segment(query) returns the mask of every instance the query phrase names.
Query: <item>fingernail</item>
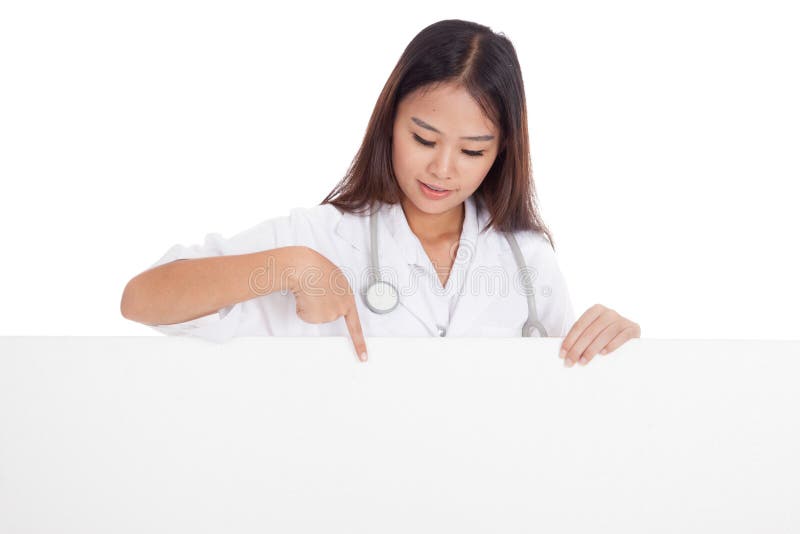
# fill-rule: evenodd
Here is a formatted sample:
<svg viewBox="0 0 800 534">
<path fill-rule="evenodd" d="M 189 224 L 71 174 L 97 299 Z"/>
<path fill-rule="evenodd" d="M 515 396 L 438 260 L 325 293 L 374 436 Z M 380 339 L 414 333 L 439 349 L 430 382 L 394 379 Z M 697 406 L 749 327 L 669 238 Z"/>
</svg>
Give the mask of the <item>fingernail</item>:
<svg viewBox="0 0 800 534">
<path fill-rule="evenodd" d="M 605 349 L 604 349 L 599 352 L 603 355 L 607 354 L 608 351 Z"/>
<path fill-rule="evenodd" d="M 571 367 L 573 364 L 572 360 L 567 358 L 565 358 L 564 361 L 564 366 L 567 367 Z"/>
<path fill-rule="evenodd" d="M 560 350 L 559 357 L 560 358 L 564 358 L 566 354 L 567 350 L 563 348 Z"/>
<path fill-rule="evenodd" d="M 367 354 L 366 352 L 362 352 L 360 356 L 361 361 L 367 361 Z"/>
<path fill-rule="evenodd" d="M 580 364 L 585 366 L 588 362 L 589 361 L 585 358 L 581 358 L 579 361 Z"/>
</svg>

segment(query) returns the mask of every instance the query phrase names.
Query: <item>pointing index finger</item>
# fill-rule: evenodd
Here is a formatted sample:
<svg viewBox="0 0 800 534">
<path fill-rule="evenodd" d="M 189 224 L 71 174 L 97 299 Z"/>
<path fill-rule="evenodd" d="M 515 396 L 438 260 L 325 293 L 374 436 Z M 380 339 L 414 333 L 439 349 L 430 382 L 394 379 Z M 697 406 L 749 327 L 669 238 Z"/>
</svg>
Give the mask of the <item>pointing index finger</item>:
<svg viewBox="0 0 800 534">
<path fill-rule="evenodd" d="M 350 309 L 345 315 L 345 322 L 355 347 L 356 353 L 361 361 L 367 361 L 367 350 L 362 328 L 355 302 Z"/>
</svg>

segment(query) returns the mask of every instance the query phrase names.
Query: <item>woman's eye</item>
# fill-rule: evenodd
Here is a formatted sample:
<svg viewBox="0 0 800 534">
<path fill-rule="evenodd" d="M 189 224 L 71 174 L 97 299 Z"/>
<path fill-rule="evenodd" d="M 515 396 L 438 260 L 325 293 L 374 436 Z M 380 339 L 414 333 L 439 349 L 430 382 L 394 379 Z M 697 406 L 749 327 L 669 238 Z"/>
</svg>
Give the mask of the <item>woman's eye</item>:
<svg viewBox="0 0 800 534">
<path fill-rule="evenodd" d="M 425 146 L 431 147 L 435 145 L 435 142 L 425 140 L 416 134 L 412 134 L 417 141 Z M 463 152 L 469 156 L 474 157 L 479 157 L 483 156 L 484 151 L 477 151 L 463 150 Z"/>
</svg>

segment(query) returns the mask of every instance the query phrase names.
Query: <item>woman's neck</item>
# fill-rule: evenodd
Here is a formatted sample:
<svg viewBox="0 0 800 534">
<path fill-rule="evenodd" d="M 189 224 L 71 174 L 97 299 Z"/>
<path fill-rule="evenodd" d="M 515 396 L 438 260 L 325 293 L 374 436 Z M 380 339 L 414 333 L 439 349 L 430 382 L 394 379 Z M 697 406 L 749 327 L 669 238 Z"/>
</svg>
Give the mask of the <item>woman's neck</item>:
<svg viewBox="0 0 800 534">
<path fill-rule="evenodd" d="M 439 214 L 430 214 L 421 211 L 411 202 L 406 198 L 402 198 L 401 205 L 410 228 L 420 241 L 426 243 L 434 243 L 446 240 L 458 240 L 461 236 L 465 214 L 465 208 L 463 202 L 449 211 Z"/>
</svg>

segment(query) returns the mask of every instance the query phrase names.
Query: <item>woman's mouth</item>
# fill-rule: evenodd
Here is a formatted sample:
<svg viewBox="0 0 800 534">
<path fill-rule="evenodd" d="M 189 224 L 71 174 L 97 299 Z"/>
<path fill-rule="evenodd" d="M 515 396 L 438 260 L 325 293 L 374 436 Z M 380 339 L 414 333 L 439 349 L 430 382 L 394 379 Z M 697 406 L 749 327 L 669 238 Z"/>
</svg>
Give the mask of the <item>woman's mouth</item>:
<svg viewBox="0 0 800 534">
<path fill-rule="evenodd" d="M 438 190 L 420 181 L 419 182 L 421 191 L 429 198 L 436 200 L 444 198 L 448 196 L 452 191 L 450 190 Z"/>
</svg>

